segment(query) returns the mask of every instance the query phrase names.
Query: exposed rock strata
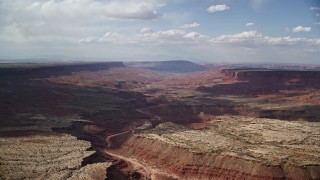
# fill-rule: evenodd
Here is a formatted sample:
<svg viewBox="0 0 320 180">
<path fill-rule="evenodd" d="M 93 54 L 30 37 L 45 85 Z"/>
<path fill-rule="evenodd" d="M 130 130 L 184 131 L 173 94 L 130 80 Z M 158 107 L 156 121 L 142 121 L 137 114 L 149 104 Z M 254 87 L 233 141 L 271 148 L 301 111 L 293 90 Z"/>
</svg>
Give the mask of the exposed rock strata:
<svg viewBox="0 0 320 180">
<path fill-rule="evenodd" d="M 18 137 L 0 137 L 0 179 L 57 179 L 66 179 L 70 177 L 74 179 L 87 179 L 84 177 L 101 177 L 102 180 L 106 174 L 106 169 L 109 164 L 98 164 L 88 165 L 82 168 L 81 165 L 83 158 L 87 157 L 94 153 L 94 151 L 86 151 L 91 146 L 89 142 L 78 140 L 74 137 L 69 135 L 32 135 L 34 136 Z"/>
<path fill-rule="evenodd" d="M 238 80 L 244 81 L 248 80 L 253 81 L 260 81 L 264 82 L 269 80 L 272 81 L 276 80 L 277 81 L 286 81 L 291 80 L 296 82 L 299 81 L 306 83 L 317 82 L 319 82 L 320 76 L 320 71 L 309 71 L 287 70 L 282 70 L 262 69 L 225 69 L 221 71 L 222 73 L 228 76 L 232 76 L 234 78 Z"/>
<path fill-rule="evenodd" d="M 9 68 L 0 68 L 0 76 L 3 78 L 16 78 L 16 77 L 24 79 L 25 78 L 33 78 L 48 77 L 53 76 L 70 75 L 75 72 L 85 71 L 89 71 L 89 72 L 102 70 L 107 69 L 114 67 L 124 67 L 124 64 L 121 62 L 103 62 L 101 63 L 82 63 L 54 65 L 47 65 L 43 64 L 42 66 L 27 67 Z"/>
<path fill-rule="evenodd" d="M 318 123 L 296 122 L 284 122 L 275 120 L 234 117 L 217 117 L 216 121 L 211 122 L 206 130 L 197 131 L 181 126 L 170 123 L 163 124 L 152 130 L 148 130 L 133 136 L 117 150 L 113 150 L 114 153 L 120 154 L 125 157 L 136 158 L 152 167 L 157 167 L 185 179 L 239 179 L 243 178 L 252 179 L 320 179 L 320 151 L 316 150 L 320 147 L 319 137 L 320 127 Z"/>
<path fill-rule="evenodd" d="M 68 180 L 86 180 L 91 179 L 100 180 L 104 180 L 106 177 L 106 169 L 113 163 L 103 162 L 105 163 L 101 163 L 89 164 L 76 171 L 73 172 L 72 177 L 68 178 Z"/>
<path fill-rule="evenodd" d="M 223 100 L 215 99 L 215 100 L 206 104 L 196 104 L 181 105 L 177 104 L 169 105 L 160 105 L 156 106 L 146 109 L 146 111 L 150 112 L 162 117 L 162 120 L 167 121 L 173 122 L 181 124 L 186 124 L 190 123 L 199 122 L 198 116 L 202 111 L 206 114 L 210 114 L 218 116 L 227 114 L 232 115 L 238 115 L 254 117 L 265 118 L 281 119 L 286 120 L 293 120 L 302 119 L 308 121 L 319 121 L 318 114 L 320 106 L 298 106 L 291 105 L 292 107 L 284 104 L 282 108 L 278 108 L 275 104 L 269 103 L 271 104 L 262 104 L 264 103 L 256 104 L 251 103 L 251 105 L 242 102 L 238 102 L 231 103 Z"/>
</svg>

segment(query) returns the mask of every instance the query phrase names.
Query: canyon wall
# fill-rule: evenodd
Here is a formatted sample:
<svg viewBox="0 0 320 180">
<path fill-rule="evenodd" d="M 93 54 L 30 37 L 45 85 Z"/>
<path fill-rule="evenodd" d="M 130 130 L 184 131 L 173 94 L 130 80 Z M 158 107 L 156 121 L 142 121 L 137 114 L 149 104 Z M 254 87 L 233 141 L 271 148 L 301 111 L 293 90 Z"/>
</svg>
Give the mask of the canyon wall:
<svg viewBox="0 0 320 180">
<path fill-rule="evenodd" d="M 113 151 L 113 152 L 121 155 L 127 157 L 135 158 L 151 166 L 155 166 L 178 176 L 183 179 L 264 179 L 316 179 L 320 178 L 320 166 L 316 165 L 306 165 L 302 167 L 300 166 L 288 163 L 282 164 L 272 163 L 268 163 L 257 160 L 241 157 L 229 154 L 221 154 L 210 152 L 206 153 L 200 152 L 193 152 L 185 148 L 179 147 L 162 141 L 136 136 L 132 136 L 118 149 Z"/>
<path fill-rule="evenodd" d="M 124 64 L 121 62 L 103 62 L 99 63 L 93 63 L 87 64 L 89 63 L 67 64 L 56 65 L 44 64 L 40 64 L 39 66 L 35 65 L 32 67 L 28 67 L 8 68 L 0 68 L 0 77 L 7 78 L 9 79 L 13 77 L 34 78 L 41 78 L 53 76 L 70 75 L 75 72 L 86 71 L 92 72 L 107 69 L 114 67 L 124 67 Z"/>
<path fill-rule="evenodd" d="M 238 115 L 254 117 L 265 118 L 281 119 L 286 120 L 295 120 L 302 119 L 308 121 L 318 121 L 319 119 L 315 112 L 319 111 L 320 106 L 316 106 L 312 107 L 306 106 L 302 108 L 283 109 L 271 108 L 267 109 L 263 109 L 256 107 L 252 107 L 243 104 L 229 103 L 222 101 L 216 101 L 216 104 L 196 105 L 163 105 L 155 106 L 144 110 L 162 117 L 162 121 L 166 121 L 173 122 L 180 124 L 186 124 L 193 123 L 201 121 L 198 116 L 201 112 L 208 114 L 217 116 L 229 114 L 230 115 Z"/>
<path fill-rule="evenodd" d="M 232 76 L 234 79 L 242 81 L 259 81 L 263 82 L 270 81 L 288 81 L 292 80 L 296 82 L 298 81 L 306 83 L 319 82 L 320 80 L 320 71 L 309 71 L 287 70 L 283 70 L 261 69 L 247 69 L 249 70 L 243 69 L 245 70 L 239 69 L 224 69 L 220 72 L 228 76 Z"/>
</svg>

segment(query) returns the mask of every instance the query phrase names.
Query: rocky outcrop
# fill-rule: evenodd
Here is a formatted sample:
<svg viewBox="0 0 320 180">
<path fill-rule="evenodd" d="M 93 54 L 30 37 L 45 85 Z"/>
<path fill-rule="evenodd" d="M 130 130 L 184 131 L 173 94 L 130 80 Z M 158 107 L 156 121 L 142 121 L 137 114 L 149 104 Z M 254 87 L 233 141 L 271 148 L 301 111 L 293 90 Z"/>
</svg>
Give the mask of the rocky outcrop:
<svg viewBox="0 0 320 180">
<path fill-rule="evenodd" d="M 318 140 L 319 124 L 308 122 L 284 122 L 279 120 L 252 118 L 237 116 L 216 116 L 214 120 L 206 123 L 207 127 L 201 130 L 194 130 L 182 125 L 178 125 L 173 123 L 163 123 L 152 129 L 135 134 L 130 137 L 116 149 L 110 150 L 113 153 L 131 159 L 135 159 L 144 164 L 146 169 L 161 169 L 165 172 L 184 179 L 320 179 L 320 162 L 319 155 L 320 151 L 316 150 L 320 145 Z"/>
<path fill-rule="evenodd" d="M 36 65 L 33 67 L 25 68 L 27 67 L 15 68 L 0 68 L 0 77 L 5 76 L 3 77 L 10 78 L 16 77 L 25 78 L 43 78 L 53 76 L 70 75 L 75 72 L 86 71 L 90 72 L 102 70 L 107 69 L 114 67 L 124 67 L 124 64 L 121 62 L 103 62 L 99 63 L 83 63 L 63 64 L 59 64 L 55 65 L 45 64 Z"/>
<path fill-rule="evenodd" d="M 206 114 L 217 115 L 215 116 L 226 115 L 240 115 L 253 117 L 266 118 L 280 119 L 285 120 L 298 120 L 315 121 L 319 121 L 317 113 L 320 109 L 320 106 L 299 106 L 292 108 L 284 108 L 268 107 L 264 108 L 252 106 L 240 103 L 235 103 L 219 100 L 215 100 L 217 101 L 206 104 L 196 104 L 192 105 L 180 104 L 167 104 L 156 106 L 149 108 L 144 110 L 162 117 L 162 121 L 176 122 L 174 123 L 184 124 L 195 123 L 200 122 L 198 115 L 202 112 Z"/>
<path fill-rule="evenodd" d="M 232 76 L 234 79 L 242 81 L 261 81 L 262 83 L 267 81 L 271 81 L 282 82 L 292 81 L 293 82 L 301 82 L 306 83 L 319 82 L 320 80 L 320 71 L 310 71 L 288 70 L 283 70 L 263 69 L 224 69 L 220 72 L 228 76 Z"/>
<path fill-rule="evenodd" d="M 104 179 L 106 174 L 106 169 L 110 164 L 106 163 L 89 165 L 82 167 L 81 162 L 82 164 L 83 159 L 94 153 L 94 151 L 86 151 L 91 145 L 89 142 L 78 140 L 74 137 L 69 135 L 50 135 L 47 134 L 43 135 L 37 135 L 22 137 L 0 137 L 0 179 L 65 179 L 69 178 L 74 179 L 86 179 L 89 177 L 94 177 Z"/>
<path fill-rule="evenodd" d="M 106 169 L 113 163 L 103 162 L 105 163 L 101 163 L 89 164 L 74 172 L 70 178 L 67 179 L 69 180 L 87 180 L 89 179 L 102 180 L 106 179 Z"/>
<path fill-rule="evenodd" d="M 160 167 L 170 172 L 179 176 L 184 179 L 244 179 L 242 178 L 251 179 L 316 179 L 320 177 L 320 165 L 309 165 L 304 167 L 300 167 L 293 164 L 290 164 L 283 166 L 279 164 L 274 165 L 259 161 L 228 155 L 219 155 L 211 153 L 204 153 L 190 152 L 189 150 L 156 140 L 142 137 L 137 137 L 133 136 L 118 150 L 116 152 L 127 157 L 134 157 L 147 162 L 151 165 Z"/>
</svg>

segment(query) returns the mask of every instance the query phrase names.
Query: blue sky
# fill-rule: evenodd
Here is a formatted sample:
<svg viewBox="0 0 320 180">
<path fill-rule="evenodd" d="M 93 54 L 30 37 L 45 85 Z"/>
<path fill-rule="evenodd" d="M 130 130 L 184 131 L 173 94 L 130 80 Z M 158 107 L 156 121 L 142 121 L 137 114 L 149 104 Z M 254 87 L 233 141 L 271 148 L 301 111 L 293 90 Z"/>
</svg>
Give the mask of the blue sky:
<svg viewBox="0 0 320 180">
<path fill-rule="evenodd" d="M 142 60 L 158 60 L 181 59 L 191 60 L 202 63 L 239 63 L 243 62 L 268 63 L 313 63 L 320 64 L 320 0 L 314 0 L 162 0 L 110 0 L 106 1 L 98 0 L 0 0 L 0 58 L 45 58 L 64 57 L 68 59 L 137 61 Z"/>
</svg>

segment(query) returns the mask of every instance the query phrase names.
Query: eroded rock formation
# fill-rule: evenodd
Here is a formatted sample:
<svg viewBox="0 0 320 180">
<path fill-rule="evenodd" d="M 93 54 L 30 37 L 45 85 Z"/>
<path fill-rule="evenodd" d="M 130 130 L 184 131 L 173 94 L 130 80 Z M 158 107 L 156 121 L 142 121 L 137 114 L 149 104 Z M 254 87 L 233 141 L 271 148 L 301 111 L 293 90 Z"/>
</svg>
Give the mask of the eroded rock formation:
<svg viewBox="0 0 320 180">
<path fill-rule="evenodd" d="M 264 82 L 269 81 L 275 81 L 280 82 L 284 81 L 284 82 L 288 81 L 297 82 L 310 83 L 315 82 L 319 82 L 320 76 L 320 71 L 312 71 L 290 70 L 284 70 L 262 69 L 258 69 L 252 68 L 254 69 L 224 69 L 220 72 L 228 76 L 232 76 L 234 79 L 242 81 L 260 81 Z"/>
<path fill-rule="evenodd" d="M 244 178 L 249 179 L 320 179 L 320 151 L 317 150 L 320 146 L 318 139 L 320 130 L 319 124 L 307 122 L 283 122 L 278 120 L 264 119 L 248 118 L 233 116 L 216 117 L 214 121 L 208 122 L 206 130 L 192 130 L 187 127 L 170 123 L 161 124 L 154 129 L 136 134 L 131 137 L 118 149 L 111 152 L 124 156 L 137 159 L 146 164 L 146 168 L 156 167 L 173 174 L 183 179 L 240 179 Z"/>
<path fill-rule="evenodd" d="M 88 179 L 85 177 L 99 177 L 100 179 L 104 179 L 106 175 L 106 169 L 111 164 L 107 163 L 89 165 L 82 167 L 81 164 L 84 158 L 89 156 L 95 152 L 86 150 L 92 145 L 89 142 L 78 140 L 74 137 L 70 135 L 50 135 L 46 134 L 44 135 L 39 135 L 20 137 L 0 137 L 0 179 L 55 179 L 53 180 L 62 179 Z"/>
</svg>

